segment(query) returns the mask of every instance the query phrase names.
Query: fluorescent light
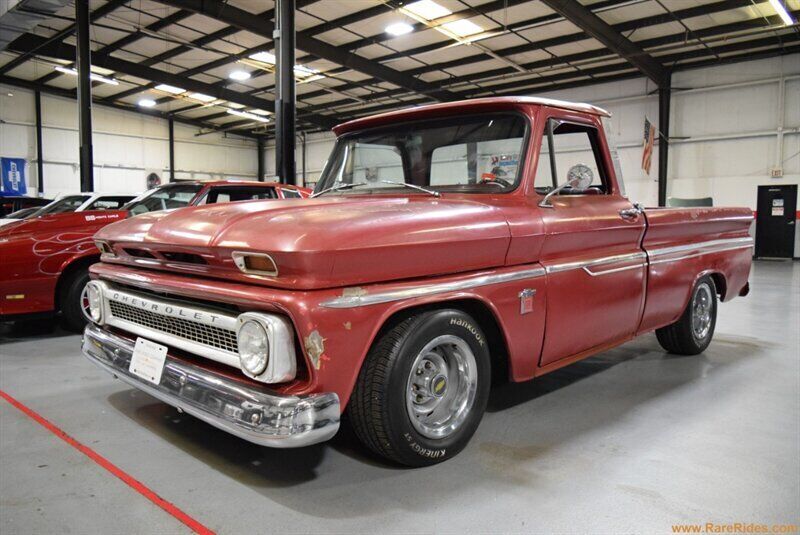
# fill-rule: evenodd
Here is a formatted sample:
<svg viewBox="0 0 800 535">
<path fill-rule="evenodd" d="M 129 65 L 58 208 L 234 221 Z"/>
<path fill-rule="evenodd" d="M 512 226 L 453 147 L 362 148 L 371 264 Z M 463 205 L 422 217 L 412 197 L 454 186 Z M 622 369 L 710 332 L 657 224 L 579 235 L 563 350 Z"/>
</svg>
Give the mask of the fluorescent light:
<svg viewBox="0 0 800 535">
<path fill-rule="evenodd" d="M 118 81 L 112 78 L 108 78 L 99 74 L 90 72 L 90 79 L 93 80 L 103 82 L 112 85 L 119 85 Z M 78 76 L 78 71 L 73 68 L 64 67 L 60 66 L 56 66 L 55 70 L 66 74 L 74 76 Z"/>
<path fill-rule="evenodd" d="M 443 17 L 451 14 L 453 12 L 431 0 L 421 0 L 402 7 L 403 9 L 427 20 L 431 20 Z"/>
<path fill-rule="evenodd" d="M 385 28 L 386 33 L 396 36 L 407 34 L 413 31 L 413 27 L 411 25 L 401 22 L 391 24 Z"/>
<path fill-rule="evenodd" d="M 464 37 L 483 32 L 483 28 L 467 19 L 461 19 L 455 21 L 449 22 L 441 25 L 442 28 L 460 37 Z"/>
<path fill-rule="evenodd" d="M 252 109 L 248 111 L 250 113 L 262 116 L 270 115 L 270 112 L 266 111 L 267 110 L 256 109 Z"/>
<path fill-rule="evenodd" d="M 780 0 L 769 0 L 770 3 L 782 20 L 786 26 L 791 25 L 795 22 L 791 17 L 786 8 Z"/>
<path fill-rule="evenodd" d="M 228 109 L 227 112 L 229 114 L 238 116 L 262 123 L 266 123 L 270 121 L 266 118 L 249 112 L 232 109 Z"/>
<path fill-rule="evenodd" d="M 138 100 L 138 104 L 140 107 L 149 108 L 156 106 L 156 101 L 151 99 L 145 98 Z"/>
<path fill-rule="evenodd" d="M 266 52 L 259 52 L 249 56 L 249 58 L 260 62 L 274 65 L 276 62 L 276 58 L 273 54 Z"/>
<path fill-rule="evenodd" d="M 296 77 L 305 79 L 305 81 L 309 81 L 321 78 L 318 74 L 319 70 L 302 65 L 294 65 L 294 73 Z M 266 52 L 259 52 L 249 56 L 249 58 L 256 61 L 274 66 L 276 62 L 276 58 L 273 54 Z"/>
<path fill-rule="evenodd" d="M 228 106 L 235 109 L 241 109 L 245 107 L 244 105 L 236 103 L 230 102 L 228 102 L 227 105 Z"/>
<path fill-rule="evenodd" d="M 296 77 L 305 78 L 317 74 L 319 71 L 315 69 L 302 65 L 295 65 L 294 69 L 294 73 Z"/>
<path fill-rule="evenodd" d="M 189 98 L 200 101 L 205 103 L 212 102 L 218 99 L 214 98 L 216 97 L 206 95 L 201 93 L 190 93 Z"/>
<path fill-rule="evenodd" d="M 155 89 L 176 95 L 181 94 L 186 92 L 186 90 L 178 87 L 173 86 L 166 84 L 160 84 L 156 86 L 155 85 Z"/>
<path fill-rule="evenodd" d="M 252 76 L 248 72 L 240 70 L 236 70 L 229 74 L 229 78 L 233 80 L 240 81 L 248 80 Z"/>
</svg>

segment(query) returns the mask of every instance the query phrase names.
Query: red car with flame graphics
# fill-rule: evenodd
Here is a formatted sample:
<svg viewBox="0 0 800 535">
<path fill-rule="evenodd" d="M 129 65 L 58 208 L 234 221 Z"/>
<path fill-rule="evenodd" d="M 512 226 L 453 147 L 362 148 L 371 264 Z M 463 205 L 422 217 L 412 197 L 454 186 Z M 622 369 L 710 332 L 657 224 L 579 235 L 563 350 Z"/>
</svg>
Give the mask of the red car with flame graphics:
<svg viewBox="0 0 800 535">
<path fill-rule="evenodd" d="M 46 316 L 61 312 L 68 327 L 79 331 L 86 323 L 85 307 L 87 303 L 81 293 L 89 279 L 88 267 L 99 260 L 100 254 L 92 239 L 97 231 L 108 224 L 134 215 L 161 210 L 171 210 L 185 206 L 260 199 L 306 198 L 311 190 L 283 184 L 246 181 L 216 181 L 212 182 L 182 182 L 165 185 L 144 194 L 119 210 L 94 210 L 53 214 L 21 220 L 0 228 L 0 321 L 13 321 Z"/>
</svg>

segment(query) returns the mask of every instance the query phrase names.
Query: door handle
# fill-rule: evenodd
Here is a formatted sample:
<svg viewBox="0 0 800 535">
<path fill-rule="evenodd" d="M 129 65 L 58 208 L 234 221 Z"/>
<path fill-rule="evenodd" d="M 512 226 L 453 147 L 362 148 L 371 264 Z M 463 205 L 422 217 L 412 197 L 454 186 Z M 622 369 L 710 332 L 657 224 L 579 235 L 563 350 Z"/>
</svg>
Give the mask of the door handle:
<svg viewBox="0 0 800 535">
<path fill-rule="evenodd" d="M 623 209 L 619 210 L 619 215 L 624 219 L 629 219 L 633 220 L 636 219 L 643 213 L 644 209 L 642 205 L 638 203 L 635 203 L 632 208 Z"/>
</svg>

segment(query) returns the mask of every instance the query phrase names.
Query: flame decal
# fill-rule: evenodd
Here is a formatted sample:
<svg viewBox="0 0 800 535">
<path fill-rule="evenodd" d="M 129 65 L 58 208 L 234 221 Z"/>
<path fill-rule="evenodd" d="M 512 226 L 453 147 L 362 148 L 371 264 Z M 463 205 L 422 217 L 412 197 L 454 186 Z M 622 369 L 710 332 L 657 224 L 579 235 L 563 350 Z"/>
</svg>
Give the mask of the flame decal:
<svg viewBox="0 0 800 535">
<path fill-rule="evenodd" d="M 65 260 L 74 255 L 86 252 L 94 248 L 93 232 L 63 232 L 46 234 L 40 237 L 34 238 L 32 253 L 39 258 L 38 267 L 38 272 L 45 275 L 56 276 L 61 272 L 61 266 Z"/>
</svg>

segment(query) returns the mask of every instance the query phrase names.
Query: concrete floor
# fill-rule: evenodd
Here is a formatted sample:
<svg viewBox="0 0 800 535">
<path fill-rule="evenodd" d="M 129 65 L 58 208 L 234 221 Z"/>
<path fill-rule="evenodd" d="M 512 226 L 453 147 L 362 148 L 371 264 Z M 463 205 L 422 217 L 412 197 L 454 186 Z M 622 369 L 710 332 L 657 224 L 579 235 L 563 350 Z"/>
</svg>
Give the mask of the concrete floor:
<svg viewBox="0 0 800 535">
<path fill-rule="evenodd" d="M 43 325 L 0 331 L 0 388 L 90 447 L 209 528 L 221 533 L 280 532 L 537 532 L 670 533 L 672 524 L 713 522 L 800 523 L 800 263 L 757 263 L 750 296 L 721 306 L 714 343 L 699 357 L 666 356 L 652 334 L 528 384 L 506 386 L 492 396 L 491 406 L 470 446 L 457 458 L 432 468 L 412 470 L 386 466 L 367 455 L 349 434 L 341 434 L 333 442 L 300 450 L 266 450 L 224 434 L 112 379 L 79 356 L 79 337 Z M 15 408 L 0 399 L 0 533 L 184 533 L 189 529 Z"/>
</svg>

